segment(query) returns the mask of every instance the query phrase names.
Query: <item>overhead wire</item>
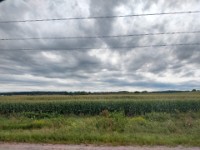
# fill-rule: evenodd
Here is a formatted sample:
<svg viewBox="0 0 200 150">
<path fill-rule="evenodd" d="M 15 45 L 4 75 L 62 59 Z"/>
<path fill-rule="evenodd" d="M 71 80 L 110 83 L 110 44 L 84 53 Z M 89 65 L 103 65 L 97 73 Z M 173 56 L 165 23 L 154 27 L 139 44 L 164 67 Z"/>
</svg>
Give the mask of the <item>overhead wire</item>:
<svg viewBox="0 0 200 150">
<path fill-rule="evenodd" d="M 137 14 L 124 15 L 112 16 L 102 16 L 82 17 L 62 18 L 43 19 L 39 19 L 21 20 L 0 21 L 0 23 L 14 23 L 33 22 L 53 21 L 81 20 L 92 19 L 103 19 L 122 18 L 133 17 L 146 16 L 165 15 L 185 14 L 195 14 L 200 13 L 200 11 L 184 11 L 180 12 L 169 12 L 157 13 Z M 143 36 L 159 35 L 176 34 L 193 34 L 200 33 L 200 31 L 187 31 L 179 32 L 181 31 L 176 31 L 174 32 L 170 32 L 150 33 L 141 33 L 137 34 L 119 35 L 111 35 L 87 36 L 67 37 L 42 37 L 14 38 L 2 38 L 0 39 L 1 41 L 5 41 L 24 40 L 41 40 L 39 39 L 48 40 L 54 40 L 69 39 L 88 38 L 113 38 L 124 37 Z M 1 49 L 0 47 L 0 51 L 16 51 L 20 50 L 24 51 L 43 50 L 53 50 L 51 51 L 60 50 L 78 50 L 97 49 L 124 49 L 139 48 L 158 47 L 179 46 L 183 46 L 200 45 L 200 43 L 182 43 L 178 44 L 170 44 L 150 45 L 145 45 L 130 47 L 119 47 L 93 48 L 84 48 L 84 47 L 61 49 L 57 48 L 51 49 L 36 49 L 32 48 L 12 49 Z"/>
<path fill-rule="evenodd" d="M 105 38 L 114 38 L 129 37 L 146 36 L 160 35 L 181 34 L 196 34 L 200 33 L 200 31 L 182 31 L 184 32 L 178 31 L 174 31 L 176 32 L 167 32 L 151 33 L 144 33 L 134 34 L 118 35 L 110 35 L 100 36 L 102 35 L 98 36 L 84 36 L 68 37 L 35 37 L 19 38 L 1 38 L 0 41 L 9 41 L 26 40 L 55 40 L 72 39 L 88 39 Z"/>
<path fill-rule="evenodd" d="M 14 20 L 0 21 L 1 25 L 3 22 L 4 24 L 11 23 L 18 23 L 35 22 L 39 22 L 60 21 L 78 20 L 82 20 L 99 19 L 111 19 L 120 18 L 135 17 L 152 16 L 163 15 L 167 15 L 184 14 L 196 14 L 200 13 L 200 11 L 196 10 L 197 11 L 188 11 L 172 12 L 168 12 L 154 13 L 138 14 L 121 15 L 104 16 L 99 16 L 83 17 L 77 17 L 61 18 L 51 18 L 39 19 L 35 19 L 19 20 Z"/>
</svg>

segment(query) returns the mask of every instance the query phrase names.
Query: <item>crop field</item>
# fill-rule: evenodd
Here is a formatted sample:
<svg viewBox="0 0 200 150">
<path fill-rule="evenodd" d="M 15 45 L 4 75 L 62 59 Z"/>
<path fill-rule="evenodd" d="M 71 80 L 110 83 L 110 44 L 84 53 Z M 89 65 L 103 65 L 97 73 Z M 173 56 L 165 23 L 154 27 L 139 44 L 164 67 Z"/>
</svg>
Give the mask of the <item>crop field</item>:
<svg viewBox="0 0 200 150">
<path fill-rule="evenodd" d="M 21 142 L 48 143 L 93 144 L 130 145 L 177 145 L 200 146 L 200 92 L 185 92 L 183 93 L 170 93 L 166 94 L 162 93 L 119 94 L 91 95 L 75 95 L 71 96 L 65 95 L 37 96 L 0 96 L 0 141 Z"/>
<path fill-rule="evenodd" d="M 137 115 L 152 112 L 173 112 L 178 111 L 183 112 L 192 111 L 196 111 L 200 110 L 200 96 L 199 92 L 187 92 L 189 93 L 167 94 L 140 94 L 108 95 L 92 95 L 70 96 L 4 96 L 0 97 L 0 113 L 3 114 L 16 113 L 25 112 L 48 113 L 64 114 L 87 115 L 97 115 L 104 110 L 108 110 L 110 112 L 118 112 L 123 111 L 127 115 Z"/>
</svg>

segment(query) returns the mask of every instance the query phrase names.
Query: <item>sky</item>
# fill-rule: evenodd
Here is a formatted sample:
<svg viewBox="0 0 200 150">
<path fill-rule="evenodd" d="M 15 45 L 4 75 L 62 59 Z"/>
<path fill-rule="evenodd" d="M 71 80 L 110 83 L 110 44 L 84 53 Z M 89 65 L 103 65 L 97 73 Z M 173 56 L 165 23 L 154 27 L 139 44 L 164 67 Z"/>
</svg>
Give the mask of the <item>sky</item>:
<svg viewBox="0 0 200 150">
<path fill-rule="evenodd" d="M 187 34 L 176 34 L 160 35 L 106 38 L 84 38 L 52 40 L 45 39 L 31 40 L 0 40 L 0 92 L 19 91 L 135 91 L 184 90 L 200 89 L 200 45 L 189 45 L 162 47 L 153 47 L 133 48 L 138 46 L 170 44 L 200 43 L 200 33 Z M 0 23 L 0 39 L 13 38 L 31 38 L 54 37 L 70 37 L 103 36 L 122 35 L 167 32 L 183 32 L 200 31 L 200 13 L 194 14 L 183 14 L 148 16 L 132 17 L 108 19 L 97 19 L 54 21 L 10 23 Z M 153 0 L 149 1 L 145 0 L 5 0 L 0 3 L 0 22 L 5 21 L 30 20 L 41 19 L 63 18 L 86 17 L 111 16 L 116 16 L 138 14 L 191 11 L 200 11 L 200 0 Z M 131 47 L 118 49 L 115 47 Z M 19 50 L 21 49 L 35 49 L 33 50 Z M 90 49 L 77 49 L 79 48 L 92 48 Z"/>
</svg>

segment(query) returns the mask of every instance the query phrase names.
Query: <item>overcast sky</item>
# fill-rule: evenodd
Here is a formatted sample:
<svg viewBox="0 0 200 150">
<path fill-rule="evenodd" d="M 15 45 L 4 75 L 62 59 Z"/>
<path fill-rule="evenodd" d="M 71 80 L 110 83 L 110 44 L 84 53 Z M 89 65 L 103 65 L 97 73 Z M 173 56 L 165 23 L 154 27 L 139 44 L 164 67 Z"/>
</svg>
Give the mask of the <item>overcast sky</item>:
<svg viewBox="0 0 200 150">
<path fill-rule="evenodd" d="M 43 39 L 39 40 L 10 41 L 0 40 L 0 49 L 8 49 L 0 51 L 0 92 L 9 91 L 35 91 L 39 90 L 46 91 L 111 91 L 126 90 L 131 91 L 140 90 L 183 90 L 200 89 L 200 46 L 196 45 L 186 46 L 164 47 L 140 48 L 118 49 L 111 49 L 111 47 L 129 47 L 149 45 L 185 43 L 200 43 L 200 33 L 198 34 L 155 35 L 151 36 L 128 37 L 118 38 L 80 39 L 46 40 Z M 94 36 L 117 35 L 164 32 L 185 31 L 200 31 L 200 13 L 198 14 L 185 14 L 154 16 L 148 16 L 110 19 L 76 20 L 43 22 L 9 23 L 0 23 L 0 38 L 26 38 L 33 37 Z M 92 0 L 6 0 L 0 3 L 0 21 L 39 19 L 81 17 L 105 16 L 153 13 L 188 11 L 193 11 L 200 10 L 200 0 Z M 11 50 L 10 49 L 25 49 L 23 48 L 40 49 L 31 51 Z M 78 50 L 73 48 L 85 48 L 89 47 L 94 49 L 85 49 Z M 64 49 L 61 51 L 57 50 L 51 51 L 54 49 Z M 106 49 L 95 49 L 96 48 L 108 48 Z"/>
</svg>

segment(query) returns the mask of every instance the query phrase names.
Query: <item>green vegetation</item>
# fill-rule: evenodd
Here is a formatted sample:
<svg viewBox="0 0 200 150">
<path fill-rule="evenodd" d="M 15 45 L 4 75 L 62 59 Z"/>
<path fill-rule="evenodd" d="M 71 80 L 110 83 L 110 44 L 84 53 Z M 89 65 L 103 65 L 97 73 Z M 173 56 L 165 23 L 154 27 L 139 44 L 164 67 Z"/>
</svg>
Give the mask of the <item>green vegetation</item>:
<svg viewBox="0 0 200 150">
<path fill-rule="evenodd" d="M 23 95 L 13 96 L 0 96 L 0 101 L 1 103 L 5 102 L 6 103 L 10 102 L 19 103 L 30 102 L 28 103 L 43 102 L 57 102 L 76 101 L 127 101 L 132 100 L 130 101 L 145 100 L 162 100 L 160 101 L 169 100 L 173 101 L 176 100 L 184 100 L 188 101 L 193 100 L 200 100 L 200 92 L 183 92 L 181 93 L 172 93 L 168 94 L 164 93 L 149 93 L 129 94 L 115 94 L 95 95 L 49 95 L 51 96 L 47 95 L 39 96 L 41 95 L 35 96 L 27 96 Z"/>
<path fill-rule="evenodd" d="M 133 94 L 89 95 L 84 95 L 66 96 L 62 95 L 40 96 L 4 96 L 0 97 L 0 141 L 31 142 L 60 143 L 81 144 L 79 143 L 94 144 L 130 145 L 177 145 L 200 146 L 200 92 L 187 92 L 189 93 L 157 94 L 153 93 Z"/>
<path fill-rule="evenodd" d="M 199 111 L 200 109 L 200 92 L 194 93 L 189 93 L 167 94 L 124 94 L 118 95 L 120 94 L 114 95 L 92 95 L 70 96 L 4 96 L 0 97 L 0 114 L 18 113 L 23 112 L 48 113 L 64 114 L 87 115 L 97 115 L 104 110 L 108 110 L 110 112 L 116 112 L 123 111 L 127 116 L 138 115 L 143 114 L 151 112 L 173 112 L 180 111 L 178 112 Z"/>
<path fill-rule="evenodd" d="M 196 146 L 200 146 L 200 112 L 174 113 L 146 113 L 148 114 L 132 117 L 127 117 L 122 114 L 124 113 L 110 113 L 105 110 L 100 115 L 96 116 L 75 116 L 53 115 L 49 116 L 45 114 L 40 114 L 40 115 L 32 113 L 30 114 L 18 114 L 0 117 L 0 141 L 31 142 L 58 143 L 65 143 L 78 144 L 82 143 L 89 144 L 101 144 L 124 145 L 135 145 L 133 144 L 142 145 L 177 145 Z"/>
<path fill-rule="evenodd" d="M 138 115 L 143 114 L 151 112 L 173 112 L 177 111 L 182 112 L 192 111 L 196 111 L 200 110 L 200 101 L 195 100 L 187 101 L 183 101 L 179 100 L 175 101 L 158 101 L 154 100 L 148 101 L 143 100 L 143 101 L 105 101 L 104 102 L 98 101 L 84 101 L 56 102 L 44 102 L 36 103 L 38 102 L 32 103 L 0 103 L 0 113 L 3 114 L 15 113 L 24 112 L 48 113 L 64 114 L 87 115 L 97 115 L 104 110 L 108 110 L 110 112 L 116 112 L 123 111 L 127 116 Z"/>
</svg>

